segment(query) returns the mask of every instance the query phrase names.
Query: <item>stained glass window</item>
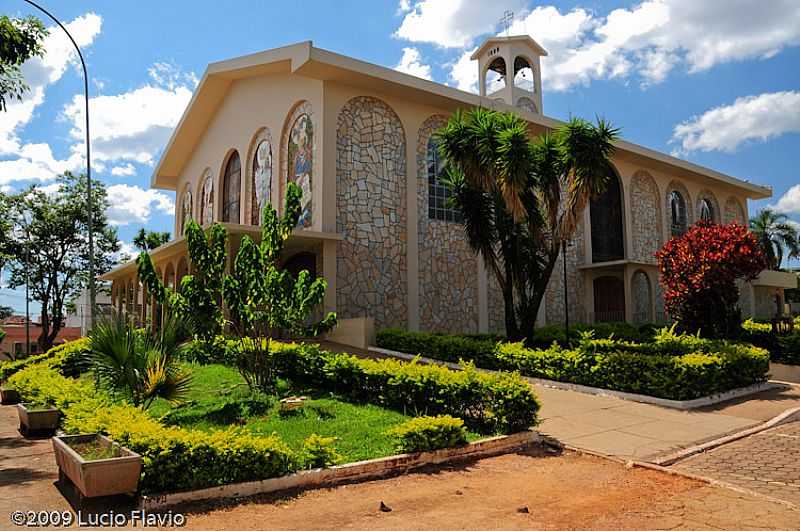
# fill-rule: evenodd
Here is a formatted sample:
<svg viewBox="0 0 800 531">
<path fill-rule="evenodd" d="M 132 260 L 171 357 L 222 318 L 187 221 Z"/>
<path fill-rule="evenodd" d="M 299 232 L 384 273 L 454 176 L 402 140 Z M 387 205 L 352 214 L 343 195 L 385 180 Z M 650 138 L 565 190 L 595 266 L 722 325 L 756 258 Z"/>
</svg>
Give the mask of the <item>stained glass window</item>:
<svg viewBox="0 0 800 531">
<path fill-rule="evenodd" d="M 700 219 L 705 221 L 714 222 L 715 216 L 714 209 L 711 203 L 708 199 L 704 198 L 700 200 L 700 207 L 699 211 Z"/>
<path fill-rule="evenodd" d="M 673 237 L 680 236 L 686 232 L 688 224 L 686 204 L 685 200 L 680 192 L 673 190 L 670 194 L 670 221 L 671 233 Z"/>
<path fill-rule="evenodd" d="M 592 262 L 597 263 L 624 259 L 623 215 L 622 210 L 622 194 L 618 178 L 612 178 L 603 194 L 595 200 L 591 201 L 590 206 L 591 237 L 592 245 Z"/>
<path fill-rule="evenodd" d="M 222 220 L 225 222 L 240 223 L 240 199 L 241 177 L 241 163 L 238 153 L 234 152 L 228 161 L 225 171 L 223 185 L 223 193 Z"/>
<path fill-rule="evenodd" d="M 181 215 L 180 219 L 179 232 L 178 236 L 182 236 L 188 222 L 188 221 L 192 216 L 192 198 L 191 191 L 187 188 L 184 193 L 182 202 L 181 207 Z"/>
<path fill-rule="evenodd" d="M 210 225 L 213 221 L 213 207 L 214 199 L 213 180 L 211 174 L 207 173 L 204 179 L 202 190 L 201 205 L 201 225 Z"/>
<path fill-rule="evenodd" d="M 427 155 L 428 191 L 428 214 L 429 218 L 443 221 L 448 221 L 461 222 L 463 218 L 460 210 L 450 205 L 450 200 L 452 193 L 449 188 L 442 183 L 440 179 L 444 172 L 444 162 L 441 158 L 438 151 L 438 147 L 434 138 L 430 138 L 428 142 Z"/>
<path fill-rule="evenodd" d="M 297 226 L 308 227 L 312 225 L 312 184 L 313 162 L 313 127 L 310 117 L 306 114 L 301 114 L 293 123 L 288 141 L 288 151 L 287 182 L 292 182 L 299 186 L 302 192 L 301 205 L 301 214 Z"/>
</svg>

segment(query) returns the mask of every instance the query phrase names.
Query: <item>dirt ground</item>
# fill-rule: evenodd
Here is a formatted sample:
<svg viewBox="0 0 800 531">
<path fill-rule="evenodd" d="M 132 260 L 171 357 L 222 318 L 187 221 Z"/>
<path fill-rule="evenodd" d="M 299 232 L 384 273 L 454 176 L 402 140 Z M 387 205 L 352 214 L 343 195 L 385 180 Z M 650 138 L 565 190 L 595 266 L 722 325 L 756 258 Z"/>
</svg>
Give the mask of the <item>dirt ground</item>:
<svg viewBox="0 0 800 531">
<path fill-rule="evenodd" d="M 288 496 L 252 498 L 235 504 L 219 504 L 174 508 L 187 516 L 187 530 L 246 530 L 405 529 L 444 531 L 454 529 L 800 529 L 800 511 L 699 482 L 644 469 L 630 469 L 613 461 L 569 452 L 551 456 L 539 448 L 522 454 L 506 455 L 450 467 L 441 467 L 388 479 L 303 492 Z M 390 512 L 380 511 L 381 501 L 391 508 Z"/>
</svg>

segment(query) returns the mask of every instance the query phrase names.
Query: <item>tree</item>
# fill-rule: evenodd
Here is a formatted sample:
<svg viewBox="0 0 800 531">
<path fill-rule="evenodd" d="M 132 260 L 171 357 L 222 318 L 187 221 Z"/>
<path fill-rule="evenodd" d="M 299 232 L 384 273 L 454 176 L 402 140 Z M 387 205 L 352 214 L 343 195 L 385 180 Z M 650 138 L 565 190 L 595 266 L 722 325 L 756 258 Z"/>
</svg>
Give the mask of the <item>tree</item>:
<svg viewBox="0 0 800 531">
<path fill-rule="evenodd" d="M 43 23 L 35 17 L 31 16 L 21 19 L 13 19 L 3 15 L 0 19 L 0 111 L 6 111 L 8 99 L 14 99 L 21 100 L 23 95 L 28 89 L 21 72 L 21 67 L 24 62 L 33 57 L 41 57 L 45 53 L 42 44 L 47 32 Z"/>
<path fill-rule="evenodd" d="M 311 279 L 308 271 L 301 271 L 296 278 L 279 266 L 279 257 L 285 243 L 298 223 L 301 211 L 300 201 L 303 192 L 291 182 L 287 188 L 285 215 L 280 219 L 270 204 L 263 208 L 261 241 L 257 243 L 247 235 L 243 237 L 230 274 L 223 274 L 227 258 L 225 254 L 225 228 L 219 224 L 211 225 L 208 239 L 194 220 L 188 222 L 186 232 L 191 263 L 207 280 L 213 279 L 212 283 L 198 284 L 193 276 L 184 277 L 179 293 L 166 288 L 155 273 L 150 256 L 144 251 L 138 259 L 140 277 L 159 302 L 177 310 L 182 315 L 202 315 L 207 320 L 217 323 L 222 320 L 222 312 L 219 306 L 219 288 L 229 316 L 227 322 L 232 332 L 240 341 L 237 357 L 237 368 L 253 391 L 271 392 L 275 382 L 275 373 L 269 349 L 271 339 L 278 333 L 284 332 L 305 337 L 315 336 L 332 328 L 336 323 L 336 314 L 331 312 L 318 322 L 309 322 L 310 315 L 323 300 L 327 284 L 323 278 Z"/>
<path fill-rule="evenodd" d="M 0 201 L 7 206 L 11 226 L 3 249 L 9 257 L 10 271 L 9 287 L 16 288 L 29 282 L 31 299 L 41 303 L 41 332 L 37 342 L 42 351 L 48 350 L 64 325 L 65 303 L 73 298 L 87 285 L 89 252 L 86 235 L 88 231 L 88 210 L 86 206 L 86 178 L 67 172 L 58 179 L 59 188 L 54 194 L 45 194 L 34 186 L 13 195 L 0 195 Z M 120 249 L 115 229 L 109 227 L 105 213 L 108 206 L 105 188 L 101 183 L 95 183 L 92 190 L 93 228 L 95 236 L 95 265 L 97 273 L 106 272 L 113 264 L 113 255 Z"/>
<path fill-rule="evenodd" d="M 596 126 L 577 118 L 553 132 L 531 141 L 527 122 L 514 114 L 478 108 L 465 113 L 457 111 L 436 135 L 440 153 L 448 165 L 445 183 L 453 192 L 452 203 L 462 211 L 468 244 L 481 257 L 503 292 L 507 337 L 515 340 L 532 337 L 537 314 L 563 243 L 570 240 L 588 202 L 601 194 L 615 174 L 610 159 L 618 132 L 600 119 Z"/>
<path fill-rule="evenodd" d="M 139 232 L 136 235 L 133 240 L 134 246 L 141 251 L 149 251 L 157 248 L 170 241 L 171 236 L 169 232 L 165 232 L 149 231 L 144 228 L 140 228 Z"/>
<path fill-rule="evenodd" d="M 737 337 L 741 329 L 741 312 L 738 307 L 739 291 L 736 284 L 737 279 L 752 280 L 767 267 L 767 261 L 757 239 L 745 226 L 737 224 L 721 225 L 701 221 L 690 228 L 684 235 L 671 239 L 656 254 L 659 265 L 666 309 L 679 324 L 682 330 L 693 333 L 700 332 L 709 337 Z"/>
<path fill-rule="evenodd" d="M 776 270 L 780 269 L 786 251 L 788 251 L 788 258 L 800 258 L 800 233 L 797 226 L 790 223 L 788 216 L 776 212 L 768 208 L 759 211 L 749 222 L 750 229 L 757 239 L 764 253 L 770 268 Z"/>
<path fill-rule="evenodd" d="M 5 319 L 14 315 L 14 311 L 12 307 L 1 305 L 0 306 L 0 320 L 1 320 Z"/>
</svg>

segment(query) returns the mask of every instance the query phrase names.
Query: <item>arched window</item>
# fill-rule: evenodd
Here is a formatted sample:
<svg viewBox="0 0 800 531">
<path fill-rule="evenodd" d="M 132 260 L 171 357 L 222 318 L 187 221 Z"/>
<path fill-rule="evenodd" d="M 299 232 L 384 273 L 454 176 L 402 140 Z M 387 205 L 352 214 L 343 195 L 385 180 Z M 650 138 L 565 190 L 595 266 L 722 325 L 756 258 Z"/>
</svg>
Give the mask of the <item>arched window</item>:
<svg viewBox="0 0 800 531">
<path fill-rule="evenodd" d="M 712 204 L 708 198 L 704 198 L 700 200 L 699 209 L 699 215 L 700 219 L 706 221 L 710 222 L 714 222 L 715 216 L 714 208 Z"/>
<path fill-rule="evenodd" d="M 261 225 L 261 214 L 264 207 L 270 203 L 272 176 L 272 148 L 270 142 L 266 139 L 259 142 L 253 155 L 252 168 L 251 203 L 252 207 L 250 224 L 254 225 Z"/>
<path fill-rule="evenodd" d="M 192 198 L 191 191 L 188 187 L 184 192 L 181 204 L 180 217 L 179 219 L 178 232 L 177 236 L 180 237 L 184 232 L 187 224 L 192 215 Z"/>
<path fill-rule="evenodd" d="M 213 208 L 214 200 L 213 179 L 210 173 L 207 170 L 201 190 L 201 194 L 200 221 L 202 225 L 210 225 L 213 221 Z"/>
<path fill-rule="evenodd" d="M 489 95 L 506 87 L 506 73 L 507 72 L 505 60 L 501 57 L 497 57 L 488 66 L 485 77 L 485 93 Z"/>
<path fill-rule="evenodd" d="M 428 196 L 428 210 L 429 218 L 444 221 L 450 221 L 461 222 L 463 218 L 459 209 L 453 207 L 449 204 L 452 193 L 449 188 L 442 183 L 440 179 L 444 172 L 444 162 L 440 156 L 435 138 L 431 137 L 428 141 L 427 152 Z"/>
<path fill-rule="evenodd" d="M 288 140 L 288 169 L 287 182 L 293 182 L 300 187 L 302 192 L 301 207 L 301 214 L 297 226 L 308 227 L 312 225 L 312 183 L 313 161 L 313 126 L 310 117 L 304 113 L 297 117 L 291 128 Z"/>
<path fill-rule="evenodd" d="M 517 87 L 530 92 L 535 92 L 535 83 L 533 70 L 527 59 L 517 56 L 514 61 L 514 85 Z"/>
<path fill-rule="evenodd" d="M 676 190 L 673 190 L 670 194 L 670 223 L 671 233 L 674 238 L 682 235 L 686 232 L 688 225 L 686 202 L 682 194 Z"/>
<path fill-rule="evenodd" d="M 238 152 L 234 152 L 230 157 L 226 166 L 223 181 L 223 189 L 222 222 L 240 223 L 240 200 L 241 178 L 241 164 Z"/>
<path fill-rule="evenodd" d="M 592 201 L 590 205 L 591 236 L 592 246 L 592 259 L 593 263 L 611 261 L 624 259 L 624 246 L 622 204 L 622 196 L 620 184 L 618 177 L 613 177 L 609 182 L 605 192 L 598 198 Z"/>
</svg>

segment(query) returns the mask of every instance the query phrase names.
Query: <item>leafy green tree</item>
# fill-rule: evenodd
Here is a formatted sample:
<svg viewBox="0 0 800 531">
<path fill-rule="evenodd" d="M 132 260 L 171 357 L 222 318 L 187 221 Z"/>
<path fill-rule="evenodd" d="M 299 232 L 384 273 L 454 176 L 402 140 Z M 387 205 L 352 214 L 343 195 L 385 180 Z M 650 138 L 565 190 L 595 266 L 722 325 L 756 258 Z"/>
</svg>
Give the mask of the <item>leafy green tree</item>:
<svg viewBox="0 0 800 531">
<path fill-rule="evenodd" d="M 7 99 L 14 99 L 21 100 L 23 95 L 28 89 L 21 72 L 21 67 L 24 62 L 33 57 L 43 56 L 44 52 L 42 44 L 47 32 L 44 25 L 38 18 L 31 16 L 22 19 L 10 18 L 4 15 L 0 17 L 0 111 L 7 111 Z"/>
<path fill-rule="evenodd" d="M 144 228 L 140 228 L 133 240 L 133 245 L 141 251 L 149 251 L 157 248 L 170 241 L 171 236 L 170 232 L 149 231 Z"/>
<path fill-rule="evenodd" d="M 191 384 L 191 375 L 181 368 L 178 362 L 182 346 L 188 337 L 188 330 L 183 322 L 172 314 L 158 328 L 148 325 L 143 334 L 133 322 L 123 316 L 98 322 L 90 332 L 90 347 L 88 358 L 96 379 L 108 389 L 129 399 L 135 405 L 148 409 L 155 399 L 162 398 L 172 403 L 178 403 L 184 398 Z"/>
<path fill-rule="evenodd" d="M 0 305 L 0 320 L 5 319 L 14 315 L 14 309 L 8 306 Z"/>
<path fill-rule="evenodd" d="M 779 270 L 785 256 L 788 251 L 788 258 L 800 258 L 800 233 L 796 225 L 791 224 L 788 216 L 776 212 L 768 208 L 759 211 L 749 222 L 750 229 L 756 237 L 766 257 L 770 268 L 775 270 Z"/>
<path fill-rule="evenodd" d="M 64 325 L 67 301 L 73 299 L 88 283 L 89 250 L 86 235 L 88 231 L 88 210 L 86 206 L 86 178 L 67 172 L 57 180 L 60 187 L 55 193 L 46 194 L 33 186 L 14 195 L 0 195 L 0 201 L 7 210 L 11 226 L 3 246 L 3 254 L 9 256 L 9 287 L 14 288 L 25 285 L 26 278 L 29 282 L 31 299 L 41 304 L 41 332 L 37 342 L 42 351 L 48 350 Z M 108 225 L 106 214 L 108 206 L 105 187 L 99 182 L 92 187 L 93 230 L 95 235 L 95 271 L 100 274 L 110 269 L 114 262 L 114 254 L 120 250 L 116 230 Z"/>
<path fill-rule="evenodd" d="M 166 288 L 155 273 L 150 256 L 144 251 L 138 259 L 140 277 L 159 302 L 194 320 L 194 332 L 203 339 L 212 340 L 215 334 L 203 334 L 208 329 L 198 325 L 198 318 L 217 329 L 225 322 L 219 302 L 224 301 L 228 313 L 231 332 L 240 340 L 237 365 L 252 390 L 271 392 L 275 379 L 269 347 L 271 339 L 277 334 L 286 333 L 306 337 L 315 336 L 332 328 L 336 323 L 336 314 L 330 311 L 320 322 L 309 322 L 310 316 L 323 300 L 327 284 L 323 278 L 311 280 L 309 271 L 301 271 L 296 278 L 279 266 L 279 257 L 285 243 L 297 225 L 301 211 L 301 190 L 291 182 L 287 188 L 285 215 L 280 218 L 270 204 L 262 212 L 262 240 L 258 243 L 248 236 L 243 237 L 230 274 L 224 273 L 227 257 L 225 253 L 226 232 L 221 224 L 210 226 L 208 238 L 195 221 L 190 220 L 186 230 L 190 260 L 200 276 L 190 275 L 182 280 L 180 293 Z"/>
<path fill-rule="evenodd" d="M 540 305 L 563 244 L 571 239 L 588 201 L 601 195 L 615 174 L 610 161 L 618 131 L 600 119 L 596 125 L 575 118 L 557 130 L 531 140 L 527 122 L 514 114 L 477 108 L 466 112 L 456 112 L 436 136 L 440 152 L 448 167 L 444 182 L 453 191 L 452 202 L 462 212 L 465 231 L 469 245 L 482 259 L 502 290 L 504 301 L 506 333 L 510 339 L 531 339 Z"/>
</svg>

